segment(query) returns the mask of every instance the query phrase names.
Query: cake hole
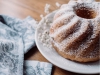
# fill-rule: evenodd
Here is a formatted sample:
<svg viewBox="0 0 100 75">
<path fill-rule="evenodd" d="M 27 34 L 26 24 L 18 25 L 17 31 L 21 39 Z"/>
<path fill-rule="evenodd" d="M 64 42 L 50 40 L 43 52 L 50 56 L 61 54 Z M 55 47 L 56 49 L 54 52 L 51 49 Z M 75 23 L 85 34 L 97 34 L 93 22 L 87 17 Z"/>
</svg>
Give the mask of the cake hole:
<svg viewBox="0 0 100 75">
<path fill-rule="evenodd" d="M 80 8 L 76 10 L 76 12 L 77 16 L 88 19 L 92 19 L 96 17 L 97 14 L 96 13 L 93 9 L 88 8 L 84 7 L 80 7 Z"/>
</svg>

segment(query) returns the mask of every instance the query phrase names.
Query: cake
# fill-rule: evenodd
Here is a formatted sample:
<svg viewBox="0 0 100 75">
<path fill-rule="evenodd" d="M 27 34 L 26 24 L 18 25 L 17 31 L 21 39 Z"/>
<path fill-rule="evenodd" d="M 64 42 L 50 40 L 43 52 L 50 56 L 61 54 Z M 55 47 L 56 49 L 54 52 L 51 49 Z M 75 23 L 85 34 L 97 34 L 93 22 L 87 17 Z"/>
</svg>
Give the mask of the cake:
<svg viewBox="0 0 100 75">
<path fill-rule="evenodd" d="M 98 61 L 100 56 L 100 49 L 99 45 L 100 35 L 100 2 L 97 2 L 93 0 L 70 0 L 68 4 L 63 4 L 60 8 L 55 14 L 54 17 L 53 22 L 50 28 L 50 33 L 49 33 L 52 40 L 51 40 L 53 48 L 63 57 L 74 61 L 83 62 L 87 62 Z"/>
</svg>

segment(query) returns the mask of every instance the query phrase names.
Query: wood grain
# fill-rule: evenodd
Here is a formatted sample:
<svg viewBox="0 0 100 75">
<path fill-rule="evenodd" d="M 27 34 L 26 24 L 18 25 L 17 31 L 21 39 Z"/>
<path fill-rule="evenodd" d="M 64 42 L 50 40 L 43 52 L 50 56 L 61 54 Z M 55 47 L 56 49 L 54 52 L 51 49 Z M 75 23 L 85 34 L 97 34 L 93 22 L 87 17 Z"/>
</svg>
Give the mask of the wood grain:
<svg viewBox="0 0 100 75">
<path fill-rule="evenodd" d="M 51 5 L 50 11 L 52 11 L 58 8 L 56 7 L 55 3 L 58 2 L 61 4 L 69 3 L 67 2 L 70 0 L 0 0 L 0 14 L 3 14 L 16 17 L 22 19 L 26 18 L 27 16 L 31 16 L 38 20 L 39 21 L 41 20 L 40 15 L 41 14 L 45 15 L 44 10 L 45 4 L 47 3 Z M 50 62 L 44 58 L 46 57 L 43 57 L 36 47 L 34 48 L 33 48 L 26 54 L 25 55 L 25 60 L 37 60 L 46 62 Z M 81 75 L 83 74 L 78 74 L 63 70 L 64 69 L 61 69 L 54 65 L 52 71 L 52 75 Z M 100 1 L 100 0 L 96 0 L 99 1 Z M 98 73 L 97 75 L 99 75 Z"/>
</svg>

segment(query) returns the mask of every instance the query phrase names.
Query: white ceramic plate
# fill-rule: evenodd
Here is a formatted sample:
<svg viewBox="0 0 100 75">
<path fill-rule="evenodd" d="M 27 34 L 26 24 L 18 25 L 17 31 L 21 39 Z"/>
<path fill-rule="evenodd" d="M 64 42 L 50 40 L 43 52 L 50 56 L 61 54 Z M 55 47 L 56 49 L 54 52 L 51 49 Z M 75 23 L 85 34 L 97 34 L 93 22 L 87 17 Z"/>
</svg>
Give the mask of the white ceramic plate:
<svg viewBox="0 0 100 75">
<path fill-rule="evenodd" d="M 50 49 L 46 47 L 44 47 L 40 41 L 38 39 L 38 34 L 43 32 L 41 31 L 40 31 L 39 27 L 36 31 L 36 35 L 35 33 L 36 37 L 35 35 L 36 43 L 36 44 L 39 50 L 45 58 L 55 65 L 63 69 L 73 72 L 85 74 L 93 74 L 100 73 L 100 65 L 99 61 L 90 63 L 80 63 L 68 60 L 60 56 L 54 49 Z M 53 12 L 46 16 L 46 17 L 52 21 L 54 15 L 56 11 L 54 12 Z M 39 24 L 40 25 L 45 26 L 43 24 L 44 20 L 42 19 Z"/>
</svg>

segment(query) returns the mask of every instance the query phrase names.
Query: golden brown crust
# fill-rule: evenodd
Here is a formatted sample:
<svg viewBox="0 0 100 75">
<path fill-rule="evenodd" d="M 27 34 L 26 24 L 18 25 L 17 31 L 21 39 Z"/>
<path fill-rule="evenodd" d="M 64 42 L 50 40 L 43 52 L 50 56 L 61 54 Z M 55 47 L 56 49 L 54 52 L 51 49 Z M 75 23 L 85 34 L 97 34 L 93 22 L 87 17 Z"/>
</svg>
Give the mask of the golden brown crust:
<svg viewBox="0 0 100 75">
<path fill-rule="evenodd" d="M 52 26 L 51 24 L 50 32 L 50 36 L 53 40 L 52 41 L 53 44 L 52 44 L 54 48 L 59 54 L 65 58 L 76 61 L 81 62 L 87 62 L 96 61 L 100 59 L 99 56 L 100 58 L 100 50 L 99 52 L 100 48 L 99 46 L 100 34 L 100 12 L 98 11 L 96 10 L 98 9 L 97 7 L 100 7 L 100 5 L 96 5 L 95 3 L 91 4 L 87 5 L 89 4 L 82 2 L 84 3 L 81 3 L 77 1 L 78 2 L 75 2 L 70 5 L 70 3 L 63 5 L 55 15 L 54 18 Z M 96 7 L 94 7 L 95 5 Z M 98 14 L 96 13 L 98 12 Z M 69 6 L 71 7 L 68 7 Z"/>
<path fill-rule="evenodd" d="M 100 59 L 99 56 L 94 57 L 92 58 L 80 57 L 78 57 L 77 59 L 75 55 L 69 55 L 64 52 L 59 50 L 54 44 L 53 42 L 52 44 L 53 48 L 57 51 L 57 53 L 61 55 L 63 57 L 73 61 L 83 62 L 87 62 L 98 61 Z"/>
</svg>

